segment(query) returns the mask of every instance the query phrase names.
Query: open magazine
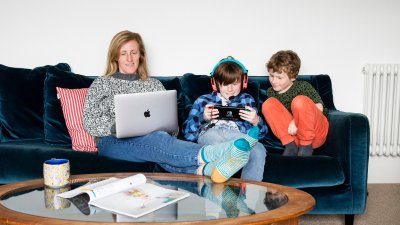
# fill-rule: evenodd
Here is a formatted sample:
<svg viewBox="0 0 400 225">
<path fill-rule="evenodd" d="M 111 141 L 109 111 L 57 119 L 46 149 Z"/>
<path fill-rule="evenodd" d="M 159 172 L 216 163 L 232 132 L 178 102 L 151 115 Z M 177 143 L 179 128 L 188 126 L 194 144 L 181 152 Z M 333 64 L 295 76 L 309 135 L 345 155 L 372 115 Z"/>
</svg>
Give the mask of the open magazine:
<svg viewBox="0 0 400 225">
<path fill-rule="evenodd" d="M 126 178 L 120 179 L 114 177 L 95 183 L 77 188 L 73 190 L 59 194 L 56 196 L 68 199 L 77 206 L 79 210 L 85 214 L 90 214 L 90 206 L 93 206 L 119 214 L 131 217 L 137 218 L 185 198 L 189 196 L 189 193 L 175 190 L 172 190 L 149 183 L 146 182 L 146 177 L 142 174 L 138 174 Z"/>
</svg>

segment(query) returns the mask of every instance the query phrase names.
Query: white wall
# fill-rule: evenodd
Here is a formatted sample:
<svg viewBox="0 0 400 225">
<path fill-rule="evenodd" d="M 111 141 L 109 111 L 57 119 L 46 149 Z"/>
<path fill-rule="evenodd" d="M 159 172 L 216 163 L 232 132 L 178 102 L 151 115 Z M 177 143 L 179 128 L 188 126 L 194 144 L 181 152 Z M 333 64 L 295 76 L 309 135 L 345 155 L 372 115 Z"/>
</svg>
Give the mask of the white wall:
<svg viewBox="0 0 400 225">
<path fill-rule="evenodd" d="M 296 51 L 302 59 L 301 74 L 330 74 L 333 84 L 334 98 L 337 108 L 343 111 L 362 112 L 363 90 L 363 76 L 360 70 L 367 62 L 400 63 L 400 1 L 394 0 L 283 0 L 279 1 L 257 0 L 128 0 L 70 0 L 66 1 L 54 0 L 1 0 L 0 5 L 0 63 L 10 66 L 31 68 L 42 65 L 63 62 L 69 63 L 75 73 L 87 75 L 101 75 L 104 70 L 108 44 L 114 34 L 126 29 L 140 33 L 144 38 L 149 55 L 151 74 L 160 76 L 179 75 L 189 72 L 200 74 L 208 74 L 218 60 L 229 55 L 236 57 L 249 69 L 250 75 L 265 75 L 265 63 L 274 52 L 283 49 L 291 49 Z M 370 182 L 400 182 L 400 159 L 386 160 L 374 157 L 370 159 Z M 387 179 L 381 180 L 379 170 L 387 171 L 391 174 Z"/>
</svg>

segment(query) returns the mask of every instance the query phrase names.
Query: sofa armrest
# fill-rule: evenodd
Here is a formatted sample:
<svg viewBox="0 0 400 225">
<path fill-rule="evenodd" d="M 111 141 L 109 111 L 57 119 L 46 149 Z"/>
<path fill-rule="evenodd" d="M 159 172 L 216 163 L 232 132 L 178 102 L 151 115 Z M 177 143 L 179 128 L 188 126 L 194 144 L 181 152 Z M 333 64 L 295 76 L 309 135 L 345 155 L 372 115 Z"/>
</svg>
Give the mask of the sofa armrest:
<svg viewBox="0 0 400 225">
<path fill-rule="evenodd" d="M 356 209 L 363 210 L 355 213 L 364 213 L 366 203 L 367 185 L 368 166 L 369 154 L 370 130 L 368 118 L 364 114 L 356 113 L 344 112 L 336 110 L 329 110 L 329 129 L 327 139 L 325 143 L 321 148 L 321 154 L 329 155 L 336 158 L 342 167 L 345 177 L 345 185 L 352 189 L 353 195 L 353 208 Z"/>
</svg>

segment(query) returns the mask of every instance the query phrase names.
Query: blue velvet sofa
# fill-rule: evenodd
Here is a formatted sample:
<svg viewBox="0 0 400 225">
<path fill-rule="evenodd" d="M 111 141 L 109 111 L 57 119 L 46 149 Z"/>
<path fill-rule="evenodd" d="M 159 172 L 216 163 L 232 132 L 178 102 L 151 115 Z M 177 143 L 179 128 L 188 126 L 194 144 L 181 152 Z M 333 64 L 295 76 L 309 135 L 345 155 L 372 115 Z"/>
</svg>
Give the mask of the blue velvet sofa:
<svg viewBox="0 0 400 225">
<path fill-rule="evenodd" d="M 68 158 L 71 163 L 71 174 L 97 173 L 104 172 L 165 172 L 156 164 L 147 162 L 141 163 L 118 160 L 99 156 L 95 153 L 80 152 L 72 150 L 70 137 L 67 130 L 60 103 L 57 97 L 55 87 L 72 88 L 84 88 L 89 86 L 96 77 L 77 74 L 70 71 L 69 64 L 61 63 L 53 66 L 43 66 L 32 69 L 16 68 L 0 65 L 0 184 L 9 183 L 42 177 L 42 163 L 46 160 L 52 158 Z M 282 157 L 283 146 L 271 132 L 261 141 L 265 146 L 268 152 L 265 168 L 263 181 L 285 185 L 301 189 L 311 194 L 316 200 L 316 205 L 310 214 L 346 214 L 346 224 L 351 224 L 354 218 L 354 214 L 361 214 L 365 212 L 367 191 L 367 178 L 369 143 L 369 124 L 366 116 L 356 113 L 343 112 L 336 109 L 333 100 L 332 85 L 329 75 L 300 75 L 298 79 L 307 81 L 313 85 L 320 94 L 326 106 L 329 110 L 329 118 L 330 126 L 326 143 L 316 150 L 312 157 Z M 200 95 L 211 92 L 209 76 L 204 75 L 185 74 L 180 76 L 163 76 L 157 77 L 167 89 L 176 89 L 178 93 L 179 122 L 181 127 L 195 99 Z M 247 92 L 254 97 L 260 108 L 266 97 L 266 90 L 270 85 L 267 76 L 250 76 Z"/>
</svg>

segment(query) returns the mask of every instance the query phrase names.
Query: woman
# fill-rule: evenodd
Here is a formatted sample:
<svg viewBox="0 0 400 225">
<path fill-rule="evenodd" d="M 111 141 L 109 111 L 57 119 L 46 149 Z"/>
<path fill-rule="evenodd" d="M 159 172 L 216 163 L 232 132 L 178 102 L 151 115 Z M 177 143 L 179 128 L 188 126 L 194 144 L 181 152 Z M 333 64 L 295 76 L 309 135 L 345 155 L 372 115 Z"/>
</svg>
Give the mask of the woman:
<svg viewBox="0 0 400 225">
<path fill-rule="evenodd" d="M 85 100 L 83 118 L 83 124 L 85 128 L 95 139 L 100 155 L 137 162 L 149 161 L 157 163 L 166 170 L 173 173 L 187 173 L 211 176 L 214 182 L 224 182 L 245 165 L 248 161 L 251 144 L 258 141 L 258 129 L 253 130 L 244 138 L 216 145 L 203 146 L 195 143 L 179 140 L 163 131 L 156 131 L 144 136 L 121 139 L 116 138 L 113 134 L 115 130 L 114 95 L 119 94 L 135 93 L 166 90 L 160 81 L 149 77 L 146 52 L 141 36 L 137 33 L 122 31 L 115 35 L 111 41 L 109 48 L 105 75 L 97 78 L 90 87 Z"/>
</svg>

